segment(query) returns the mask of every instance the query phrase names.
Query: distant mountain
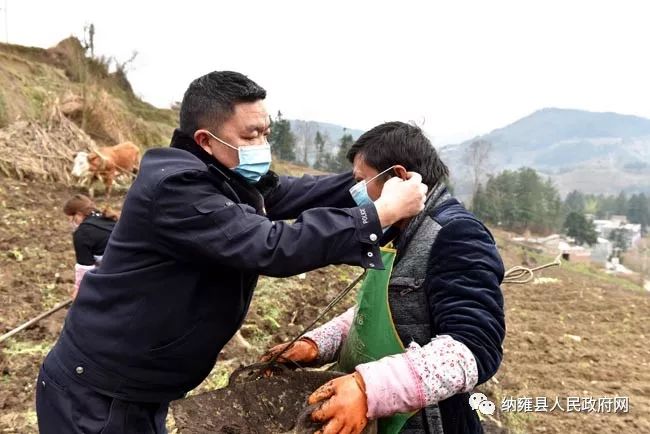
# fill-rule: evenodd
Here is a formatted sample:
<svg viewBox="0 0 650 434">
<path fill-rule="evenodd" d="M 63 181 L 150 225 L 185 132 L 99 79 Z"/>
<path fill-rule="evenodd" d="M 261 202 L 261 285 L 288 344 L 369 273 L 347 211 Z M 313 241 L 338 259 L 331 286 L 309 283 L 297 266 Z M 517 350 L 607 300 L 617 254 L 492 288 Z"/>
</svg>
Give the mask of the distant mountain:
<svg viewBox="0 0 650 434">
<path fill-rule="evenodd" d="M 471 193 L 469 168 L 467 164 L 467 150 L 473 141 L 480 139 L 491 143 L 489 173 L 497 173 L 506 169 L 516 169 L 523 166 L 531 167 L 552 178 L 563 195 L 574 189 L 590 193 L 614 194 L 624 190 L 631 192 L 650 191 L 650 119 L 614 113 L 597 113 L 579 110 L 548 108 L 537 111 L 507 126 L 459 144 L 446 146 L 440 150 L 444 161 L 450 166 L 453 181 L 459 195 L 466 196 Z"/>
<path fill-rule="evenodd" d="M 290 120 L 291 129 L 296 139 L 296 157 L 298 161 L 304 162 L 305 158 L 309 164 L 313 165 L 316 159 L 316 148 L 314 142 L 317 131 L 321 133 L 325 140 L 325 150 L 333 155 L 338 151 L 340 139 L 344 134 L 351 134 L 355 140 L 364 132 L 362 130 L 350 129 L 339 125 L 321 122 L 300 120 Z"/>
</svg>

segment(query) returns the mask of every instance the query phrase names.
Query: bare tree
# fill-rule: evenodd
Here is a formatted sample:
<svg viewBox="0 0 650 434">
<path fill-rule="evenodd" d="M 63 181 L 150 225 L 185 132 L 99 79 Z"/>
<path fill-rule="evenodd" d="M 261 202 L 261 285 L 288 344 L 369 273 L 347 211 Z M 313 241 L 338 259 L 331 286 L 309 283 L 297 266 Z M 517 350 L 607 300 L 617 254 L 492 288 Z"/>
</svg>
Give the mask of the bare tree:
<svg viewBox="0 0 650 434">
<path fill-rule="evenodd" d="M 489 141 L 482 139 L 477 139 L 471 143 L 465 152 L 465 156 L 468 166 L 469 164 L 470 175 L 472 179 L 472 200 L 473 202 L 482 180 L 489 168 L 492 145 Z"/>
<path fill-rule="evenodd" d="M 130 83 L 127 78 L 127 72 L 133 69 L 132 66 L 138 54 L 138 52 L 134 50 L 130 58 L 126 60 L 121 62 L 116 59 L 113 59 L 115 63 L 115 70 L 114 74 L 119 86 L 123 89 L 132 94 L 133 94 L 133 90 Z"/>
<path fill-rule="evenodd" d="M 130 58 L 122 62 L 118 61 L 119 60 L 115 59 L 116 69 L 117 70 L 126 75 L 127 72 L 131 69 L 134 62 L 138 55 L 138 51 L 134 50 L 132 53 Z"/>
<path fill-rule="evenodd" d="M 308 156 L 311 149 L 315 148 L 314 140 L 317 129 L 317 124 L 312 121 L 298 121 L 295 125 L 295 132 L 298 140 L 298 144 L 302 146 L 302 162 L 307 165 L 309 165 Z M 296 160 L 299 161 L 300 159 L 296 154 Z M 296 149 L 296 153 L 298 153 L 300 149 Z"/>
<path fill-rule="evenodd" d="M 94 59 L 94 45 L 95 27 L 93 23 L 84 26 L 84 38 L 82 45 L 85 50 L 90 52 L 90 57 Z"/>
</svg>

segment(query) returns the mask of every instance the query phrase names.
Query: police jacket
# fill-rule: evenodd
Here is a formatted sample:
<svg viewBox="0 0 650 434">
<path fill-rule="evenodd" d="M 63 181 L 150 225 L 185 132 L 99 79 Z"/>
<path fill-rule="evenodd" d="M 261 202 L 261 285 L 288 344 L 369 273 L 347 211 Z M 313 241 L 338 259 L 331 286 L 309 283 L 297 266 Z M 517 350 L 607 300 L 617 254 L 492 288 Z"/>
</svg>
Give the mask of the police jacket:
<svg viewBox="0 0 650 434">
<path fill-rule="evenodd" d="M 290 276 L 331 264 L 345 264 L 382 268 L 378 243 L 382 231 L 374 205 L 355 207 L 348 190 L 354 182 L 350 174 L 302 178 L 278 177 L 272 173 L 253 186 L 204 152 L 190 137 L 176 130 L 170 148 L 150 149 L 143 157 L 138 176 L 126 197 L 121 216 L 107 245 L 101 265 L 84 277 L 78 295 L 69 312 L 60 338 L 52 351 L 53 359 L 73 378 L 104 394 L 133 401 L 161 402 L 179 398 L 196 386 L 209 374 L 220 351 L 244 321 L 259 275 Z M 283 219 L 296 219 L 292 224 Z"/>
</svg>

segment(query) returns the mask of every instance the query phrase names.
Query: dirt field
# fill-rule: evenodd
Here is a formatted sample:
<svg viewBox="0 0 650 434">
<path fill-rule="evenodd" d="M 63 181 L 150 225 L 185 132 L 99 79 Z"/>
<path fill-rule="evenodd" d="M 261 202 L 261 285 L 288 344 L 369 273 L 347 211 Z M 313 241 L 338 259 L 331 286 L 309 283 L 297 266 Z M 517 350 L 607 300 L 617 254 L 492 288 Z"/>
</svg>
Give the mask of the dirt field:
<svg viewBox="0 0 650 434">
<path fill-rule="evenodd" d="M 571 263 L 546 271 L 541 276 L 558 280 L 540 284 L 504 285 L 508 326 L 504 363 L 495 378 L 480 388 L 496 402 L 497 412 L 490 423 L 513 432 L 578 433 L 650 433 L 650 351 L 645 343 L 650 333 L 650 297 L 632 282 L 608 276 L 593 267 Z M 0 177 L 0 334 L 7 331 L 65 299 L 68 287 L 72 285 L 74 259 L 68 223 L 60 211 L 61 203 L 73 192 L 29 182 L 18 182 Z M 298 332 L 359 270 L 348 267 L 332 267 L 307 274 L 305 279 L 261 279 L 250 313 L 242 332 L 244 340 L 228 344 L 211 375 L 193 394 L 224 385 L 229 373 L 240 364 L 254 361 L 264 348 Z M 59 332 L 65 313 L 61 312 L 2 345 L 0 356 L 0 433 L 36 433 L 33 403 L 33 385 L 40 363 Z M 629 398 L 629 413 L 567 412 L 567 398 L 606 398 L 616 396 Z M 548 413 L 501 411 L 502 400 L 547 397 L 550 410 L 557 396 L 564 411 L 556 410 Z M 498 237 L 507 266 L 517 265 L 524 259 L 521 248 L 506 240 L 509 234 L 499 233 Z M 549 259 L 529 253 L 525 258 L 529 265 L 539 264 Z M 337 312 L 352 304 L 350 295 Z M 119 206 L 120 196 L 112 203 Z"/>
<path fill-rule="evenodd" d="M 650 433 L 650 350 L 646 342 L 650 332 L 650 295 L 630 281 L 609 276 L 597 269 L 583 264 L 570 263 L 542 272 L 543 276 L 558 279 L 544 284 L 504 285 L 507 311 L 507 333 L 504 362 L 496 377 L 497 383 L 490 381 L 487 388 L 499 399 L 508 398 L 547 397 L 549 411 L 557 397 L 564 411 L 557 409 L 552 412 L 500 412 L 500 418 L 512 428 L 527 432 L 562 433 Z M 629 398 L 629 413 L 567 412 L 567 398 L 607 398 L 616 396 Z M 511 264 L 522 258 L 520 249 L 505 241 L 507 234 L 497 234 L 501 241 L 503 257 Z M 529 255 L 529 262 L 539 264 L 549 259 Z"/>
</svg>

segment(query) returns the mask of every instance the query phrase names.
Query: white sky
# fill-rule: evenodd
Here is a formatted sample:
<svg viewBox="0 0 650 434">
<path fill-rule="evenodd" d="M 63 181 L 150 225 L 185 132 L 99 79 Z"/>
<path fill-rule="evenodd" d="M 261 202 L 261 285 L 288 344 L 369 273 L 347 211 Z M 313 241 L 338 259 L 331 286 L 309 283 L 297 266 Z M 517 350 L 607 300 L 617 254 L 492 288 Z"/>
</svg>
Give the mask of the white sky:
<svg viewBox="0 0 650 434">
<path fill-rule="evenodd" d="M 546 106 L 635 114 L 650 118 L 650 2 L 617 0 L 473 1 L 268 1 L 178 1 L 0 0 L 0 38 L 5 39 L 5 29 L 10 43 L 47 47 L 70 35 L 82 35 L 85 23 L 96 24 L 96 53 L 127 59 L 133 50 L 140 52 L 129 77 L 137 94 L 161 108 L 180 98 L 191 80 L 212 70 L 228 69 L 243 72 L 267 89 L 270 112 L 281 108 L 286 117 L 330 122 L 364 130 L 389 119 L 421 123 L 437 145 L 456 142 L 503 126 Z M 5 1 L 8 10 L 7 29 L 4 22 Z"/>
</svg>

